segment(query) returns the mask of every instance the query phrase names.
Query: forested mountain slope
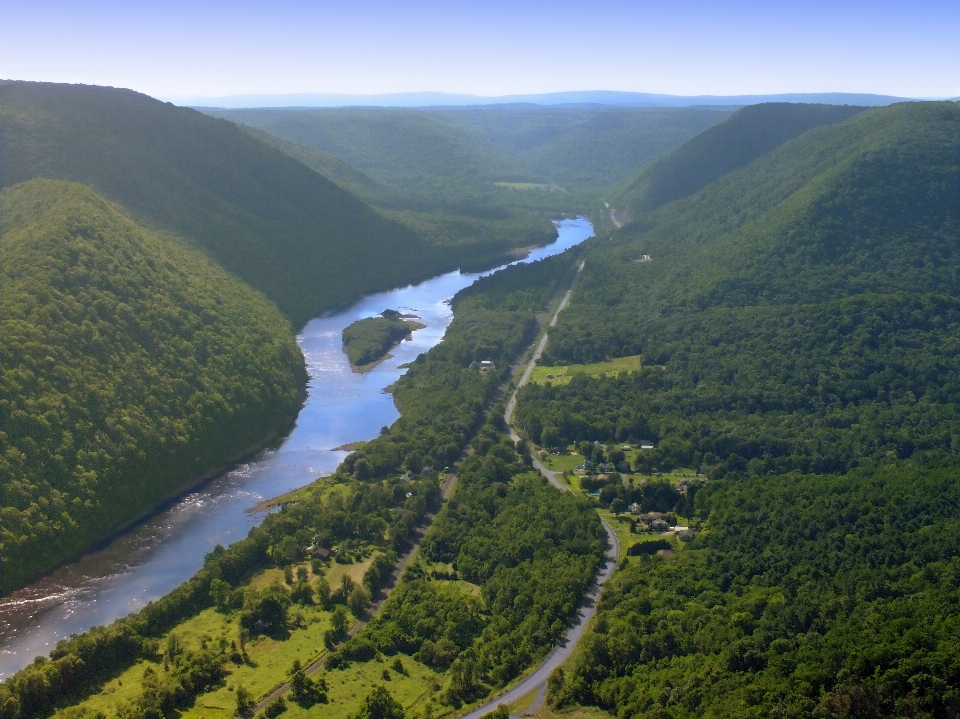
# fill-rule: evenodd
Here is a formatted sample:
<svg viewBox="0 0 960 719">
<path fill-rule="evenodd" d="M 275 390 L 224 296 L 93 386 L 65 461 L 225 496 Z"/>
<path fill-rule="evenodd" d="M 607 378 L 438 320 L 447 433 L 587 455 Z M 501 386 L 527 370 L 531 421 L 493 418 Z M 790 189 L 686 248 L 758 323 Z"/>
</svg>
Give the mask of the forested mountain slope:
<svg viewBox="0 0 960 719">
<path fill-rule="evenodd" d="M 268 300 L 217 266 L 199 251 L 186 249 L 136 224 L 117 207 L 85 187 L 73 183 L 37 179 L 5 189 L 0 196 L 0 450 L 0 590 L 8 591 L 83 549 L 212 468 L 255 446 L 296 416 L 306 378 L 302 357 L 288 322 Z"/>
<path fill-rule="evenodd" d="M 726 118 L 729 108 L 632 109 L 510 105 L 486 107 L 414 109 L 376 108 L 223 110 L 205 107 L 204 112 L 265 130 L 277 137 L 333 155 L 384 184 L 425 199 L 483 201 L 491 195 L 492 184 L 499 181 L 556 183 L 570 189 L 603 187 L 631 176 L 636 169 Z"/>
<path fill-rule="evenodd" d="M 491 250 L 481 242 L 458 242 L 455 247 L 425 239 L 417 231 L 388 218 L 311 169 L 234 126 L 189 109 L 175 107 L 130 91 L 111 88 L 16 82 L 0 86 L 0 149 L 4 157 L 2 185 L 7 186 L 35 177 L 65 179 L 89 185 L 108 198 L 121 204 L 141 222 L 186 238 L 215 258 L 221 265 L 270 297 L 297 326 L 324 309 L 343 304 L 365 293 L 436 274 Z M 527 237 L 514 237 L 512 246 L 525 244 Z M 544 218 L 541 231 L 551 229 Z M 390 261 L 370 261 L 388 256 Z"/>
<path fill-rule="evenodd" d="M 596 704 L 622 717 L 954 717 L 960 706 L 955 635 L 960 616 L 956 528 L 960 518 L 960 202 L 960 108 L 951 103 L 913 103 L 866 111 L 837 124 L 804 133 L 686 198 L 656 208 L 588 252 L 580 284 L 548 344 L 546 364 L 561 364 L 643 354 L 643 370 L 614 377 L 574 377 L 567 385 L 530 385 L 519 392 L 518 421 L 529 435 L 559 441 L 653 439 L 657 447 L 643 456 L 654 472 L 693 467 L 707 477 L 695 497 L 695 510 L 679 506 L 702 531 L 676 558 L 633 559 L 614 582 L 576 664 L 553 682 L 553 702 Z M 601 496 L 608 502 L 627 491 L 616 478 Z"/>
<path fill-rule="evenodd" d="M 778 146 L 814 128 L 840 122 L 866 109 L 862 107 L 781 103 L 767 103 L 744 107 L 720 123 L 647 166 L 628 184 L 618 205 L 635 217 L 667 203 L 690 195 L 731 171 L 744 166 Z"/>
<path fill-rule="evenodd" d="M 591 361 L 643 353 L 647 371 L 630 379 L 633 413 L 644 417 L 649 431 L 679 443 L 672 461 L 724 467 L 756 459 L 772 467 L 839 471 L 894 450 L 904 457 L 951 457 L 960 426 L 951 386 L 960 371 L 954 350 L 960 286 L 960 107 L 946 103 L 924 103 L 870 110 L 836 126 L 811 131 L 690 197 L 664 207 L 624 230 L 618 240 L 590 252 L 580 288 L 549 343 L 547 363 Z"/>
</svg>

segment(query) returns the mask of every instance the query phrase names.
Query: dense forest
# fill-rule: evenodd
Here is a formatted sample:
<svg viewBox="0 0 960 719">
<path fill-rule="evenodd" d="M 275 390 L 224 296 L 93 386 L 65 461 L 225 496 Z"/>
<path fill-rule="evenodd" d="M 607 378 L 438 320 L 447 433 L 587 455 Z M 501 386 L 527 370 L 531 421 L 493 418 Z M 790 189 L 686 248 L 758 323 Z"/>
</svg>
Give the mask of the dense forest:
<svg viewBox="0 0 960 719">
<path fill-rule="evenodd" d="M 88 86 L 17 82 L 0 85 L 0 149 L 4 158 L 0 184 L 4 187 L 39 176 L 88 184 L 105 197 L 123 206 L 141 224 L 183 237 L 212 256 L 219 264 L 274 300 L 296 327 L 325 310 L 344 305 L 363 295 L 427 277 L 471 261 L 497 262 L 509 248 L 538 244 L 553 230 L 545 217 L 514 216 L 509 232 L 480 230 L 450 238 L 439 232 L 426 237 L 417 227 L 391 219 L 300 162 L 228 122 L 126 90 Z M 500 244 L 492 249 L 486 242 L 492 234 Z M 372 263 L 372 257 L 391 259 Z"/>
<path fill-rule="evenodd" d="M 551 679 L 551 703 L 562 706 L 575 702 L 597 705 L 620 717 L 692 719 L 696 717 L 857 717 L 955 717 L 960 711 L 960 532 L 960 477 L 955 470 L 922 471 L 899 463 L 874 471 L 859 470 L 847 475 L 791 475 L 710 482 L 697 495 L 696 503 L 707 530 L 676 558 L 638 557 L 607 584 L 598 615 L 572 664 Z"/>
<path fill-rule="evenodd" d="M 730 472 L 805 471 L 836 472 L 897 457 L 932 465 L 953 461 L 960 436 L 953 388 L 956 381 L 957 274 L 960 222 L 954 200 L 960 193 L 960 113 L 954 105 L 929 103 L 872 110 L 833 127 L 812 131 L 688 199 L 670 204 L 624 230 L 619 243 L 590 253 L 576 297 L 551 338 L 545 361 L 550 365 L 643 353 L 645 367 L 639 374 L 613 379 L 579 378 L 564 387 L 527 387 L 522 393 L 518 419 L 536 439 L 545 426 L 558 427 L 564 440 L 658 438 L 665 466 L 702 466 L 715 477 Z M 650 262 L 630 261 L 648 253 Z"/>
<path fill-rule="evenodd" d="M 707 476 L 694 496 L 675 496 L 675 507 L 699 525 L 697 537 L 674 557 L 631 557 L 607 589 L 597 617 L 574 662 L 550 680 L 553 705 L 593 704 L 622 717 L 956 716 L 960 690 L 953 639 L 960 616 L 955 530 L 959 517 L 957 462 L 960 432 L 957 398 L 960 204 L 960 111 L 954 103 L 911 103 L 857 113 L 829 125 L 789 138 L 776 134 L 773 150 L 752 144 L 756 118 L 791 112 L 783 108 L 749 108 L 649 168 L 650 192 L 645 211 L 607 242 L 593 244 L 574 298 L 551 336 L 544 362 L 554 366 L 643 354 L 642 369 L 616 376 L 574 376 L 566 383 L 532 384 L 521 390 L 516 420 L 530 438 L 550 446 L 597 440 L 607 443 L 652 439 L 656 448 L 639 454 L 634 468 L 646 473 L 691 467 Z M 707 147 L 717 147 L 714 158 L 734 157 L 744 147 L 756 149 L 754 161 L 714 162 L 716 181 L 693 157 L 712 163 Z M 640 492 L 613 477 L 600 483 L 601 503 Z M 799 126 L 824 110 L 797 109 Z"/>
<path fill-rule="evenodd" d="M 135 224 L 121 210 L 81 185 L 51 180 L 35 180 L 4 190 L 0 198 L 0 335 L 0 489 L 3 508 L 0 512 L 0 587 L 6 592 L 83 549 L 212 468 L 250 450 L 296 417 L 305 380 L 302 355 L 292 337 L 290 325 L 271 303 L 196 252 L 181 247 Z"/>
</svg>

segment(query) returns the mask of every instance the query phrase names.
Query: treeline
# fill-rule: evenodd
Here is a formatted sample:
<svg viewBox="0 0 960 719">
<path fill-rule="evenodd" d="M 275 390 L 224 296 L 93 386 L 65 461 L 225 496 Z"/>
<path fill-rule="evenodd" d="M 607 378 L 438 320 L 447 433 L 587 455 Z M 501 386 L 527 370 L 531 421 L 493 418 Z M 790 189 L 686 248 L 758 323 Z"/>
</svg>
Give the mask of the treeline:
<svg viewBox="0 0 960 719">
<path fill-rule="evenodd" d="M 19 587 L 137 516 L 191 480 L 257 446 L 296 417 L 306 376 L 301 355 L 288 323 L 270 302 L 204 258 L 137 225 L 115 207 L 84 186 L 49 180 L 36 180 L 5 190 L 0 197 L 0 336 L 0 584 L 0 592 Z"/>
<path fill-rule="evenodd" d="M 194 697 L 215 685 L 227 675 L 227 661 L 243 662 L 243 646 L 220 645 L 207 653 L 183 653 L 159 641 L 179 624 L 211 606 L 239 614 L 240 624 L 249 634 L 266 633 L 282 637 L 290 625 L 289 609 L 295 604 L 319 604 L 332 609 L 341 606 L 333 621 L 341 633 L 330 641 L 340 641 L 347 630 L 345 606 L 359 616 L 391 575 L 398 553 L 407 549 L 412 531 L 429 511 L 436 511 L 441 499 L 436 476 L 419 481 L 355 482 L 342 490 L 326 491 L 320 485 L 299 494 L 297 500 L 268 515 L 261 526 L 251 529 L 247 538 L 225 548 L 218 546 L 207 556 L 200 571 L 177 589 L 131 616 L 59 642 L 48 658 L 39 658 L 0 685 L 0 718 L 25 719 L 49 715 L 53 710 L 81 700 L 141 658 L 158 661 L 165 657 L 173 672 L 146 683 L 130 710 L 133 716 L 149 716 L 190 705 Z M 345 557 L 359 545 L 378 547 L 383 553 L 370 565 L 363 587 L 343 586 L 332 588 L 319 580 L 311 586 L 302 572 L 289 578 L 289 588 L 277 583 L 260 590 L 245 585 L 252 575 L 273 565 L 286 568 L 309 559 L 307 548 L 321 545 Z"/>
<path fill-rule="evenodd" d="M 352 661 L 370 661 L 379 652 L 390 655 L 403 651 L 439 671 L 449 670 L 449 681 L 440 699 L 453 707 L 481 698 L 494 688 L 502 687 L 553 648 L 572 619 L 595 574 L 607 544 L 600 522 L 587 501 L 555 490 L 523 464 L 510 439 L 487 424 L 476 441 L 478 451 L 468 457 L 458 470 L 458 490 L 435 521 L 420 547 L 425 561 L 452 565 L 453 576 L 426 572 L 421 564 L 410 567 L 378 616 L 358 635 L 327 659 L 328 670 L 341 669 Z M 478 598 L 451 579 L 460 579 L 480 586 Z"/>
<path fill-rule="evenodd" d="M 568 672 L 553 675 L 549 700 L 556 705 L 578 702 L 602 707 L 620 717 L 682 719 L 705 716 L 746 717 L 955 717 L 960 710 L 960 536 L 957 531 L 960 478 L 955 470 L 923 471 L 900 464 L 876 471 L 859 471 L 843 476 L 781 476 L 709 483 L 697 496 L 696 503 L 707 529 L 689 548 L 670 559 L 644 556 L 617 573 L 605 589 L 598 615 Z"/>
</svg>

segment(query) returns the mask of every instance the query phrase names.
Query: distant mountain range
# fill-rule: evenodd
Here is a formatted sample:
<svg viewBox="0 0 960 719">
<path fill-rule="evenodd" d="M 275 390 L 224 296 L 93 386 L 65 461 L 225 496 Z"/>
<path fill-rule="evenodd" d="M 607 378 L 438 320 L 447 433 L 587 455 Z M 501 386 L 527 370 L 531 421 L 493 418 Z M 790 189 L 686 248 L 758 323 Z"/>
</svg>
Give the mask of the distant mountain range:
<svg viewBox="0 0 960 719">
<path fill-rule="evenodd" d="M 368 106 L 391 107 L 424 107 L 514 104 L 556 105 L 599 105 L 629 107 L 683 107 L 709 105 L 743 106 L 767 102 L 786 102 L 832 104 L 839 105 L 881 106 L 912 99 L 892 96 L 858 93 L 790 93 L 786 94 L 721 96 L 709 95 L 687 96 L 611 91 L 572 91 L 554 93 L 495 96 L 484 96 L 435 92 L 400 93 L 371 95 L 335 94 L 279 94 L 239 95 L 219 97 L 185 96 L 167 96 L 159 99 L 193 107 L 243 108 L 264 107 L 355 107 Z"/>
</svg>

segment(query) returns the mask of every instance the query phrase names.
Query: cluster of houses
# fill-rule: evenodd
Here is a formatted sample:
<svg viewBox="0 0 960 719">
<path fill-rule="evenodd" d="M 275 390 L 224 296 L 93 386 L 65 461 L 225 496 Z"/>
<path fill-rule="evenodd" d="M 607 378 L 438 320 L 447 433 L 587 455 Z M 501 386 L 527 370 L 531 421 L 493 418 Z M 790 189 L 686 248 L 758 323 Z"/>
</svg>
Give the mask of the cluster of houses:
<svg viewBox="0 0 960 719">
<path fill-rule="evenodd" d="M 670 520 L 674 518 L 670 515 L 660 512 L 643 512 L 641 506 L 635 502 L 628 506 L 628 511 L 637 518 L 637 529 L 642 530 L 648 530 L 658 532 L 673 532 L 677 538 L 683 541 L 689 541 L 696 537 L 695 529 L 684 526 L 672 526 Z"/>
</svg>

